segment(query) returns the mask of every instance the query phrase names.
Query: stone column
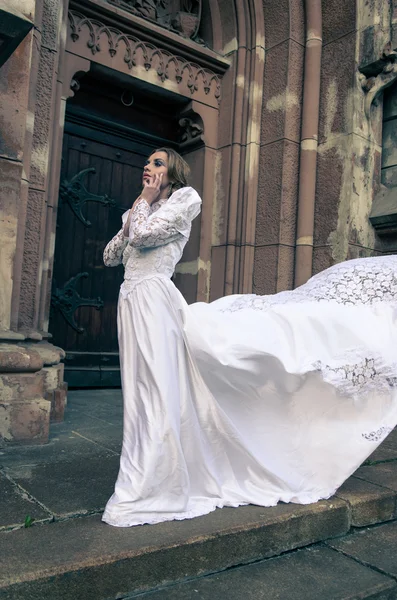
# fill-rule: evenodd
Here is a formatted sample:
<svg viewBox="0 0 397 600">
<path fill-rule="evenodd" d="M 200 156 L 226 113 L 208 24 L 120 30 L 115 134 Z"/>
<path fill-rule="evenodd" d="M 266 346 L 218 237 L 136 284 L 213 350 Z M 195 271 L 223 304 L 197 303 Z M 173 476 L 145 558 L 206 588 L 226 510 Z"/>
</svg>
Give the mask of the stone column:
<svg viewBox="0 0 397 600">
<path fill-rule="evenodd" d="M 48 439 L 50 417 L 57 421 L 62 418 L 66 397 L 62 365 L 63 351 L 46 342 L 47 334 L 39 329 L 39 306 L 43 249 L 45 238 L 45 212 L 47 177 L 54 110 L 54 93 L 58 63 L 59 43 L 63 19 L 63 6 L 56 0 L 7 0 L 6 7 L 11 11 L 17 10 L 36 25 L 0 69 L 0 338 L 0 444 L 29 443 L 45 443 Z"/>
</svg>

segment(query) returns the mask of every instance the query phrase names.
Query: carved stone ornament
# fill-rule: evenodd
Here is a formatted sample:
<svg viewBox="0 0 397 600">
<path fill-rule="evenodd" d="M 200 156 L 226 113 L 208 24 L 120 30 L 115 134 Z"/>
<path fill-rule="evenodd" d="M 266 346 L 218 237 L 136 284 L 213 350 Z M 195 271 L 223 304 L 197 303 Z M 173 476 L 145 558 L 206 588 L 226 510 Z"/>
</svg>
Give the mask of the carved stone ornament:
<svg viewBox="0 0 397 600">
<path fill-rule="evenodd" d="M 201 20 L 202 0 L 107 0 L 110 4 L 115 5 L 135 15 L 152 21 L 161 26 L 178 33 L 184 37 L 196 40 Z"/>
<path fill-rule="evenodd" d="M 365 102 L 364 106 L 365 114 L 368 120 L 370 119 L 371 106 L 376 100 L 384 89 L 392 85 L 397 80 L 397 52 L 390 49 L 390 43 L 385 48 L 381 59 L 371 64 L 361 68 L 362 78 L 361 86 L 366 94 Z"/>
<path fill-rule="evenodd" d="M 94 307 L 99 311 L 105 304 L 99 296 L 97 299 L 86 298 L 82 298 L 78 292 L 76 287 L 81 278 L 88 278 L 88 272 L 82 272 L 71 278 L 66 282 L 62 288 L 57 288 L 55 280 L 53 283 L 53 292 L 51 298 L 51 303 L 54 308 L 55 309 L 59 310 L 67 322 L 76 332 L 80 334 L 84 333 L 85 329 L 77 324 L 74 317 L 74 314 L 77 309 L 82 306 L 89 306 Z"/>
<path fill-rule="evenodd" d="M 96 173 L 96 169 L 92 167 L 83 170 L 76 174 L 70 181 L 64 180 L 60 185 L 60 196 L 63 202 L 68 203 L 76 216 L 85 227 L 91 227 L 91 222 L 85 218 L 82 212 L 82 207 L 88 202 L 97 202 L 109 207 L 116 207 L 116 202 L 108 197 L 107 195 L 100 196 L 89 192 L 83 182 L 84 178 L 90 173 Z"/>
<path fill-rule="evenodd" d="M 203 143 L 203 139 L 204 129 L 203 124 L 201 119 L 198 115 L 194 114 L 190 115 L 183 116 L 178 122 L 179 126 L 179 131 L 178 140 L 181 146 L 185 149 L 188 147 L 197 146 Z"/>
<path fill-rule="evenodd" d="M 87 45 L 92 55 L 102 52 L 107 52 L 112 59 L 122 53 L 124 64 L 130 69 L 144 67 L 146 72 L 154 70 L 161 82 L 170 81 L 175 82 L 181 89 L 182 94 L 186 88 L 192 97 L 203 94 L 214 98 L 215 102 L 218 106 L 220 99 L 220 78 L 212 71 L 202 67 L 183 58 L 172 54 L 167 50 L 155 46 L 149 42 L 144 42 L 131 34 L 123 32 L 113 27 L 109 27 L 98 21 L 71 10 L 69 16 L 70 38 L 75 42 L 87 39 Z"/>
</svg>

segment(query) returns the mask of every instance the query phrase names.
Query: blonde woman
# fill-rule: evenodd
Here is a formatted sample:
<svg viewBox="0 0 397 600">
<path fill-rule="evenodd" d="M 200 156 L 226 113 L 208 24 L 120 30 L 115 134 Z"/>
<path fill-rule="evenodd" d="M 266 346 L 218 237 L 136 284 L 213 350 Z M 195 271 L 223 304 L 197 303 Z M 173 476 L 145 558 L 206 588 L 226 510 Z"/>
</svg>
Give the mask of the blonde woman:
<svg viewBox="0 0 397 600">
<path fill-rule="evenodd" d="M 114 492 L 103 514 L 104 522 L 121 527 L 194 517 L 222 507 L 250 504 L 269 506 L 282 502 L 309 503 L 331 496 L 397 424 L 397 324 L 397 256 L 353 260 L 330 268 L 296 290 L 269 296 L 241 295 L 225 297 L 210 304 L 199 303 L 189 306 L 170 280 L 190 235 L 192 221 L 200 212 L 201 201 L 196 191 L 187 185 L 188 166 L 176 152 L 164 147 L 150 155 L 143 172 L 143 192 L 124 216 L 121 230 L 106 246 L 103 260 L 108 267 L 124 263 L 126 277 L 121 287 L 118 308 L 118 327 L 124 408 L 124 432 L 120 468 Z"/>
</svg>

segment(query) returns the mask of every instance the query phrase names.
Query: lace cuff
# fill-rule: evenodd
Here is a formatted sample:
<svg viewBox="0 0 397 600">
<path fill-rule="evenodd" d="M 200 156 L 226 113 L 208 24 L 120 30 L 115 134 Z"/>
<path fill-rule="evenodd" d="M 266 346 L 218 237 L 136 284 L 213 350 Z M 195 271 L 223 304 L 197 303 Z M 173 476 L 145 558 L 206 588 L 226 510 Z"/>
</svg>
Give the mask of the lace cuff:
<svg viewBox="0 0 397 600">
<path fill-rule="evenodd" d="M 107 245 L 104 250 L 103 259 L 105 266 L 110 267 L 119 266 L 122 262 L 123 252 L 126 247 L 129 239 L 125 237 L 123 233 L 123 229 L 121 229 L 113 238 Z"/>
<path fill-rule="evenodd" d="M 191 227 L 191 221 L 199 214 L 200 208 L 201 200 L 196 191 L 191 188 L 183 188 L 176 192 L 154 213 L 150 214 L 150 206 L 143 198 L 137 201 L 132 211 L 129 233 L 129 243 L 133 246 L 138 248 L 157 247 L 169 243 L 182 236 L 189 238 Z"/>
</svg>

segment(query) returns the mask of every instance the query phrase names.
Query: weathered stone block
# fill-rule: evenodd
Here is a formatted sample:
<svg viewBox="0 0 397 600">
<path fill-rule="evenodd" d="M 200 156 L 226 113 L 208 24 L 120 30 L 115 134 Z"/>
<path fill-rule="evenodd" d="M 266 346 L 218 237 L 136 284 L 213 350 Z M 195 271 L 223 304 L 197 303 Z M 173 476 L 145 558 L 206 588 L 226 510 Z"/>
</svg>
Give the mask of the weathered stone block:
<svg viewBox="0 0 397 600">
<path fill-rule="evenodd" d="M 315 214 L 314 245 L 324 245 L 330 243 L 330 234 L 336 230 L 338 222 L 338 215 L 343 178 L 344 162 L 337 147 L 328 149 L 319 147 L 319 153 L 317 161 L 317 182 L 316 191 Z"/>
<path fill-rule="evenodd" d="M 261 140 L 264 145 L 284 137 L 298 142 L 300 138 L 300 122 L 302 89 L 303 49 L 301 45 L 291 40 L 287 40 L 276 47 L 269 50 L 266 55 L 265 71 L 266 75 L 264 83 L 262 120 L 261 129 Z"/>
<path fill-rule="evenodd" d="M 0 155 L 16 160 L 22 160 L 24 145 L 26 125 L 30 118 L 27 112 L 29 89 L 32 32 L 30 32 L 21 43 L 17 49 L 2 67 L 0 82 L 0 96 L 2 100 L 0 104 Z"/>
<path fill-rule="evenodd" d="M 355 31 L 356 27 L 356 4 L 355 0 L 326 0 L 322 5 L 323 33 L 323 43 L 325 45 L 350 33 Z"/>
<path fill-rule="evenodd" d="M 286 40 L 289 36 L 289 0 L 267 0 L 264 4 L 265 37 L 266 50 Z M 282 14 L 286 17 L 282 19 L 279 18 L 280 14 Z"/>
<path fill-rule="evenodd" d="M 294 274 L 295 252 L 295 246 L 288 246 L 280 245 L 278 255 L 278 266 L 277 277 L 276 292 L 293 289 L 294 285 Z"/>
<path fill-rule="evenodd" d="M 0 439 L 7 444 L 43 444 L 48 441 L 51 403 L 39 395 L 38 396 L 19 401 L 14 399 L 10 402 L 4 401 L 0 399 Z M 0 397 L 1 399 L 1 388 L 0 390 Z"/>
<path fill-rule="evenodd" d="M 50 141 L 52 124 L 51 120 L 52 112 L 53 96 L 55 92 L 56 80 L 56 54 L 42 47 L 40 54 L 39 66 L 38 70 L 36 90 L 36 101 L 32 151 L 30 173 L 31 184 L 36 188 L 44 190 L 46 186 L 48 168 Z"/>
<path fill-rule="evenodd" d="M 7 330 L 10 328 L 11 320 L 11 302 L 14 280 L 14 266 L 15 254 L 17 249 L 18 217 L 20 208 L 26 198 L 27 192 L 27 185 L 22 183 L 22 164 L 17 162 L 5 160 L 0 158 L 0 172 L 1 176 L 0 195 L 0 237 L 1 243 L 0 266 L 0 328 Z M 1 127 L 1 116 L 0 118 L 0 129 Z"/>
<path fill-rule="evenodd" d="M 28 400 L 37 396 L 42 396 L 44 390 L 42 373 L 39 371 L 34 373 L 4 373 L 0 374 L 0 401 L 8 402 L 17 401 Z"/>
<path fill-rule="evenodd" d="M 57 365 L 61 360 L 65 358 L 65 351 L 62 349 L 46 341 L 43 341 L 38 343 L 33 344 L 25 343 L 24 346 L 40 355 L 44 366 L 48 366 Z M 58 381 L 61 382 L 61 380 Z"/>
<path fill-rule="evenodd" d="M 18 320 L 19 328 L 26 329 L 34 328 L 35 324 L 35 320 L 37 296 L 37 282 L 40 277 L 41 253 L 41 234 L 43 226 L 43 221 L 45 205 L 44 193 L 36 190 L 29 189 L 25 235 L 21 279 L 21 288 L 23 292 L 20 297 L 19 313 Z"/>
<path fill-rule="evenodd" d="M 57 0 L 45 0 L 44 3 L 42 15 L 42 44 L 47 48 L 53 51 L 57 51 L 58 49 L 60 25 L 60 20 L 62 9 L 62 3 Z"/>
<path fill-rule="evenodd" d="M 351 97 L 352 91 L 356 84 L 355 79 L 356 69 L 355 54 L 356 34 L 352 33 L 327 45 L 323 48 L 321 78 L 321 96 L 319 120 L 319 142 L 329 139 L 331 133 L 351 133 L 353 120 Z"/>
<path fill-rule="evenodd" d="M 253 281 L 253 293 L 260 294 L 272 294 L 276 292 L 277 284 L 278 254 L 278 245 L 272 245 L 270 246 L 263 246 L 255 249 Z"/>
<path fill-rule="evenodd" d="M 61 386 L 53 391 L 51 401 L 51 408 L 50 421 L 58 423 L 64 421 L 64 414 L 66 406 L 67 396 L 67 384 L 63 383 Z"/>
<path fill-rule="evenodd" d="M 327 246 L 314 247 L 313 252 L 313 270 L 312 268 L 313 274 L 318 273 L 333 265 L 334 263 L 332 256 L 332 247 L 329 245 L 325 245 Z"/>
<path fill-rule="evenodd" d="M 33 371 L 31 372 L 39 371 L 43 365 L 42 359 L 38 353 L 32 349 L 24 346 L 9 344 L 0 344 L 0 373 L 15 372 L 26 372 Z"/>
<path fill-rule="evenodd" d="M 67 384 L 63 381 L 64 371 L 64 363 L 60 363 L 56 365 L 44 367 L 42 371 L 44 390 L 44 395 L 51 403 L 51 416 L 50 418 L 51 422 L 62 422 L 64 418 L 64 413 L 66 405 L 67 393 Z"/>
<path fill-rule="evenodd" d="M 57 366 L 50 366 L 42 368 L 42 373 L 44 389 L 45 393 L 52 393 L 59 385 L 59 375 L 58 371 Z"/>
<path fill-rule="evenodd" d="M 261 148 L 260 160 L 257 210 L 256 237 L 255 241 L 257 245 L 281 243 L 295 246 L 298 188 L 299 145 L 288 140 L 281 140 Z"/>
</svg>

